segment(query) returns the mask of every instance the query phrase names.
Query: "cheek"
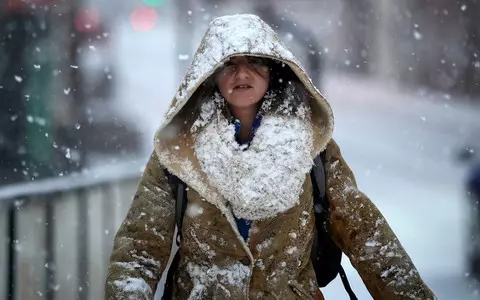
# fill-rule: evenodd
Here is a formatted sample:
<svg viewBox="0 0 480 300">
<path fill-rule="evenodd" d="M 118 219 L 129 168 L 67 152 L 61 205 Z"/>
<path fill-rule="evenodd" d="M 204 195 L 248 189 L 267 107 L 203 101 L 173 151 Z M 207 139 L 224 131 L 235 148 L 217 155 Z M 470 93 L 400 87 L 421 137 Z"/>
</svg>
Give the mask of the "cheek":
<svg viewBox="0 0 480 300">
<path fill-rule="evenodd" d="M 230 84 L 229 83 L 229 79 L 227 75 L 225 75 L 218 78 L 217 83 L 218 90 L 219 90 L 223 97 L 224 95 L 225 99 L 228 95 L 228 92 Z"/>
<path fill-rule="evenodd" d="M 263 93 L 264 95 L 267 91 L 269 86 L 269 79 L 268 76 L 265 80 L 265 78 L 262 78 L 261 85 L 261 90 Z"/>
</svg>

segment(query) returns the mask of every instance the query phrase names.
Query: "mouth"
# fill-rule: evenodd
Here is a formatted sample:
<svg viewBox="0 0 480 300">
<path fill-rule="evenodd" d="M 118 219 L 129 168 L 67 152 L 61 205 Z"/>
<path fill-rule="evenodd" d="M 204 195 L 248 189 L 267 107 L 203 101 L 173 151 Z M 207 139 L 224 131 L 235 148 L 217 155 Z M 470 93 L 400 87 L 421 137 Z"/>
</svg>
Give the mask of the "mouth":
<svg viewBox="0 0 480 300">
<path fill-rule="evenodd" d="M 240 85 L 237 85 L 232 89 L 237 90 L 246 90 L 254 87 L 250 86 L 252 85 L 244 84 L 238 84 Z"/>
</svg>

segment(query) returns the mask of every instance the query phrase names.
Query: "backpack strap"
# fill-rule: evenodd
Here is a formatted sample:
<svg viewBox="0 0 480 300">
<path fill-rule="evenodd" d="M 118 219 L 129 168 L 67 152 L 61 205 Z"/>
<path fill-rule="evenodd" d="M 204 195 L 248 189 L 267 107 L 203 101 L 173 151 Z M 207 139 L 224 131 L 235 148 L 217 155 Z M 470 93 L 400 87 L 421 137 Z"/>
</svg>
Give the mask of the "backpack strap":
<svg viewBox="0 0 480 300">
<path fill-rule="evenodd" d="M 358 300 L 352 289 L 346 276 L 346 274 L 342 266 L 340 264 L 339 274 L 345 289 L 350 298 L 350 300 Z"/>
<path fill-rule="evenodd" d="M 166 169 L 164 169 L 165 175 L 167 176 L 173 195 L 175 199 L 175 221 L 177 229 L 177 234 L 175 239 L 177 247 L 180 247 L 183 223 L 183 221 L 187 205 L 188 200 L 186 190 L 186 184 L 176 176 L 171 173 Z M 172 299 L 173 293 L 173 286 L 174 276 L 179 264 L 180 256 L 178 250 L 173 259 L 167 274 L 163 294 L 161 300 L 168 300 Z"/>
<path fill-rule="evenodd" d="M 314 164 L 310 173 L 312 185 L 313 206 L 315 218 L 315 226 L 316 230 L 314 236 L 311 253 L 311 259 L 315 272 L 318 286 L 322 288 L 326 286 L 337 277 L 341 265 L 342 251 L 333 241 L 329 232 L 329 202 L 326 196 L 326 181 L 323 160 L 324 153 L 323 152 L 314 159 Z"/>
<path fill-rule="evenodd" d="M 323 160 L 324 162 L 325 152 L 321 152 L 314 160 L 314 165 L 312 169 L 311 174 L 312 184 L 316 184 L 317 192 L 318 197 L 314 197 L 314 210 L 316 214 L 323 214 L 329 211 L 329 202 L 326 196 L 326 181 L 324 165 Z"/>
<path fill-rule="evenodd" d="M 183 224 L 183 220 L 188 200 L 186 192 L 186 184 L 176 176 L 171 173 L 166 169 L 164 171 L 170 185 L 173 194 L 175 199 L 175 221 L 177 229 L 176 243 L 178 247 L 180 244 L 182 228 Z"/>
<path fill-rule="evenodd" d="M 329 201 L 326 195 L 326 176 L 324 164 L 325 158 L 325 150 L 314 159 L 314 165 L 311 172 L 311 178 L 314 192 L 313 203 L 317 233 L 315 234 L 313 250 L 311 256 L 312 262 L 316 268 L 324 270 L 325 277 L 317 276 L 317 280 L 320 286 L 325 286 L 339 274 L 345 289 L 351 300 L 358 300 L 350 285 L 345 272 L 341 264 L 342 251 L 331 239 L 329 224 Z"/>
<path fill-rule="evenodd" d="M 186 184 L 182 181 L 180 179 L 177 188 L 177 193 L 175 209 L 175 217 L 177 229 L 177 236 L 176 240 L 177 246 L 180 246 L 180 244 L 182 233 L 183 221 L 187 205 L 188 198 L 187 197 L 186 188 Z"/>
</svg>

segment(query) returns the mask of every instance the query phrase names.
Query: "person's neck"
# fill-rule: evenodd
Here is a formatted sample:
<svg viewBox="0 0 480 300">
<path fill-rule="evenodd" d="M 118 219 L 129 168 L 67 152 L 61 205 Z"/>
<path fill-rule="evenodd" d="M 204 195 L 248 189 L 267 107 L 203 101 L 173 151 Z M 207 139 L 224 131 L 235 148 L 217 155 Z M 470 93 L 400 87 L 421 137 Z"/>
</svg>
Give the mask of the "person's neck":
<svg viewBox="0 0 480 300">
<path fill-rule="evenodd" d="M 231 106 L 230 110 L 234 118 L 238 119 L 241 124 L 239 132 L 238 137 L 242 143 L 247 142 L 250 138 L 251 130 L 257 114 L 257 108 L 256 106 L 241 108 Z"/>
</svg>

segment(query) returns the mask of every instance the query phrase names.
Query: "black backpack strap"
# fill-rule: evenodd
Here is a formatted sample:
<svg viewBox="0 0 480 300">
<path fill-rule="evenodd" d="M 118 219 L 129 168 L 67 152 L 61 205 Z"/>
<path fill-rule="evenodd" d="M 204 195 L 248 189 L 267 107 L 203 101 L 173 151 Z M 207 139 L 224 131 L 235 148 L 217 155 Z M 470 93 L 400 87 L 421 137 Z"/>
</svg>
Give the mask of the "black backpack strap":
<svg viewBox="0 0 480 300">
<path fill-rule="evenodd" d="M 311 260 L 315 271 L 318 287 L 326 287 L 330 282 L 336 278 L 339 273 L 339 268 L 341 265 L 342 251 L 333 241 L 329 233 L 329 203 L 326 194 L 326 188 L 325 173 L 323 161 L 323 152 L 314 159 L 314 164 L 310 174 L 312 183 L 313 195 L 313 205 L 315 216 L 315 224 L 316 230 L 312 247 L 311 256 Z"/>
<path fill-rule="evenodd" d="M 186 184 L 176 176 L 171 173 L 166 169 L 164 171 L 170 185 L 173 194 L 175 199 L 175 221 L 177 228 L 177 235 L 176 242 L 178 247 L 180 244 L 181 235 L 184 215 L 186 210 L 187 203 L 188 201 L 186 193 Z"/>
<path fill-rule="evenodd" d="M 335 278 L 338 273 L 340 275 L 343 285 L 351 300 L 358 300 L 351 287 L 341 264 L 342 251 L 333 241 L 330 236 L 329 219 L 329 202 L 326 193 L 326 176 L 324 164 L 325 158 L 325 150 L 314 159 L 314 165 L 311 172 L 311 178 L 314 192 L 313 201 L 313 206 L 315 214 L 315 220 L 317 232 L 314 239 L 314 244 L 312 249 L 317 251 L 312 251 L 311 259 L 314 266 L 315 270 L 323 270 L 317 277 L 317 281 L 320 287 L 324 287 Z"/>
<path fill-rule="evenodd" d="M 339 273 L 343 284 L 346 291 L 350 298 L 350 300 L 358 300 L 352 289 L 346 276 L 346 274 L 342 266 L 340 265 Z"/>
<path fill-rule="evenodd" d="M 165 168 L 164 172 L 168 179 L 173 195 L 175 199 L 175 221 L 177 229 L 177 235 L 175 240 L 178 247 L 179 245 L 180 247 L 183 222 L 188 200 L 186 190 L 186 184 L 176 176 L 172 174 L 167 170 Z M 175 255 L 173 260 L 168 271 L 165 283 L 163 295 L 161 299 L 164 300 L 168 300 L 172 299 L 173 293 L 173 282 L 175 273 L 178 267 L 179 262 L 180 258 L 179 251 Z"/>
<path fill-rule="evenodd" d="M 322 214 L 329 211 L 329 203 L 326 197 L 326 184 L 325 171 L 323 162 L 324 160 L 325 152 L 321 152 L 321 154 L 314 158 L 314 165 L 311 174 L 312 184 L 316 185 L 316 192 L 319 197 L 314 197 L 314 210 L 316 214 Z"/>
<path fill-rule="evenodd" d="M 176 240 L 177 246 L 180 246 L 180 244 L 182 233 L 183 221 L 187 205 L 187 201 L 186 184 L 182 181 L 178 179 L 179 181 L 177 188 L 177 193 L 175 209 L 175 217 L 177 229 L 177 236 Z"/>
</svg>

